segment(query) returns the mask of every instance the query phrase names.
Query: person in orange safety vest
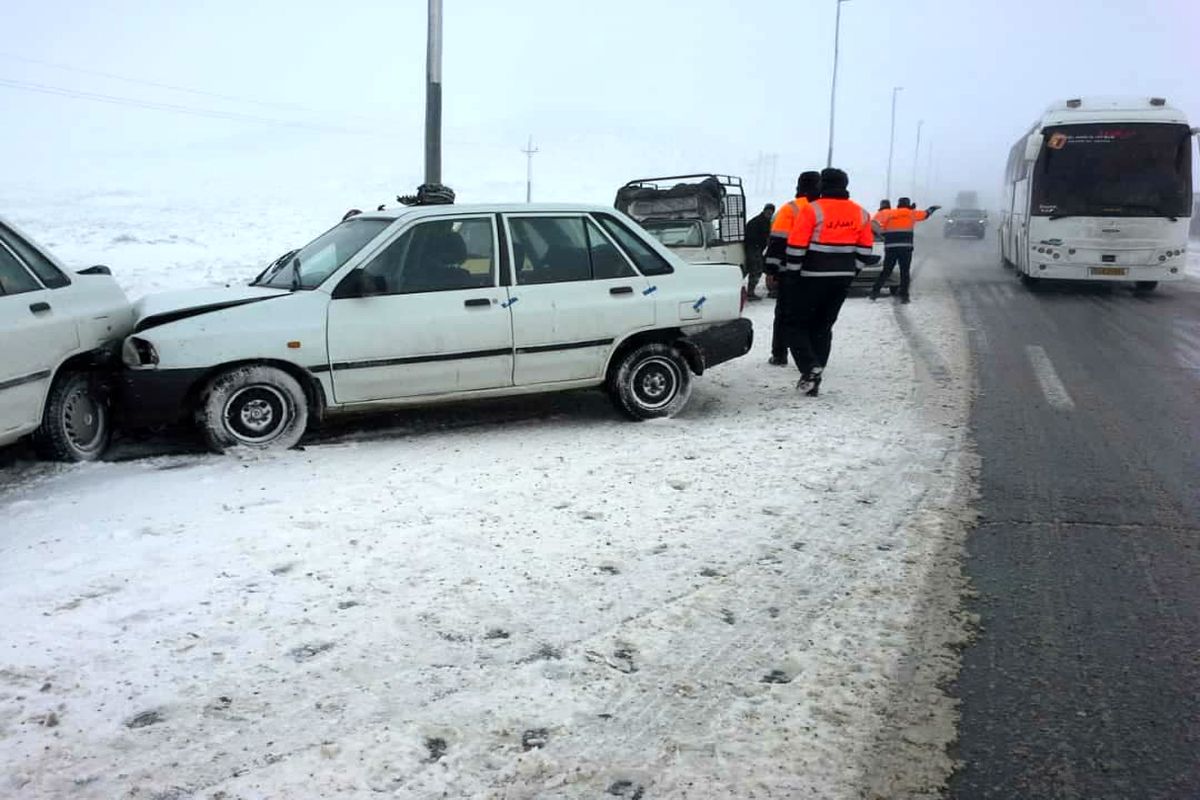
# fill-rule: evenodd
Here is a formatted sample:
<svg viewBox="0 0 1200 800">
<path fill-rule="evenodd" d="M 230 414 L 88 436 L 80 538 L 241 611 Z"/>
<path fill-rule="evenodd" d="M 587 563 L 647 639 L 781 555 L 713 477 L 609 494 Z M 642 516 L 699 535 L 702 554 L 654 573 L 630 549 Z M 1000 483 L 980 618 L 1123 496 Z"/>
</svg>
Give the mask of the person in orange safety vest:
<svg viewBox="0 0 1200 800">
<path fill-rule="evenodd" d="M 820 172 L 806 171 L 799 176 L 794 199 L 783 205 L 773 219 L 766 252 L 765 269 L 768 275 L 769 296 L 775 297 L 777 301 L 774 314 L 770 365 L 787 366 L 787 345 L 783 337 L 782 311 L 785 306 L 780 291 L 779 271 L 783 267 L 786 256 L 787 239 L 796 218 L 802 208 L 819 197 L 820 187 Z"/>
<path fill-rule="evenodd" d="M 876 264 L 880 258 L 872 253 L 874 239 L 869 212 L 849 198 L 847 174 L 840 169 L 828 168 L 820 173 L 821 189 L 819 198 L 799 210 L 787 239 L 784 262 L 781 271 L 784 336 L 801 376 L 796 389 L 809 396 L 816 396 L 831 352 L 832 330 L 860 264 Z"/>
<path fill-rule="evenodd" d="M 878 299 L 882 287 L 890 277 L 896 265 L 900 267 L 900 278 L 899 297 L 903 303 L 909 302 L 911 265 L 914 248 L 914 229 L 917 224 L 927 219 L 941 207 L 934 205 L 923 211 L 917 209 L 909 198 L 903 197 L 898 200 L 896 209 L 882 210 L 874 217 L 884 238 L 885 248 L 884 265 L 872 288 L 870 297 L 873 301 Z"/>
</svg>

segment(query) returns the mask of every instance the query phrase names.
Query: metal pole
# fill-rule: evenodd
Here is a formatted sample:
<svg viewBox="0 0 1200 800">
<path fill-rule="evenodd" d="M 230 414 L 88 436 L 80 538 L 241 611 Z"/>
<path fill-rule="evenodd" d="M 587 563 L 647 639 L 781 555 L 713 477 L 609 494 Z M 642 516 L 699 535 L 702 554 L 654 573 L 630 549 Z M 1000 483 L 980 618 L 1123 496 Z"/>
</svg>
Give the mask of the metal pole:
<svg viewBox="0 0 1200 800">
<path fill-rule="evenodd" d="M 921 137 L 921 133 L 924 121 L 920 120 L 918 124 L 917 131 L 916 145 L 914 153 L 913 169 L 911 187 L 911 192 L 914 197 L 917 192 L 917 182 L 919 163 L 919 154 Z"/>
<path fill-rule="evenodd" d="M 841 5 L 849 0 L 836 0 L 835 44 L 831 90 L 829 128 L 829 136 L 827 160 L 826 167 L 832 167 L 832 163 L 835 121 L 835 106 L 840 36 L 840 25 Z"/>
<path fill-rule="evenodd" d="M 427 78 L 426 112 L 425 123 L 425 183 L 429 185 L 437 185 L 442 184 L 441 155 L 442 77 L 441 71 L 442 57 L 442 0 L 428 0 Z"/>
<path fill-rule="evenodd" d="M 927 152 L 927 179 L 925 187 L 926 191 L 932 192 L 933 180 L 933 143 L 931 139 L 928 141 Z"/>
<path fill-rule="evenodd" d="M 539 150 L 533 147 L 531 134 L 528 141 L 527 148 L 523 150 L 527 157 L 527 191 L 526 200 L 527 204 L 531 202 L 532 168 L 532 158 Z"/>
<path fill-rule="evenodd" d="M 891 123 L 889 143 L 889 153 L 887 173 L 885 197 L 890 201 L 892 197 L 891 191 L 894 155 L 895 131 L 895 127 L 897 100 L 898 92 L 904 88 L 898 86 L 893 88 L 892 93 L 891 118 Z"/>
</svg>

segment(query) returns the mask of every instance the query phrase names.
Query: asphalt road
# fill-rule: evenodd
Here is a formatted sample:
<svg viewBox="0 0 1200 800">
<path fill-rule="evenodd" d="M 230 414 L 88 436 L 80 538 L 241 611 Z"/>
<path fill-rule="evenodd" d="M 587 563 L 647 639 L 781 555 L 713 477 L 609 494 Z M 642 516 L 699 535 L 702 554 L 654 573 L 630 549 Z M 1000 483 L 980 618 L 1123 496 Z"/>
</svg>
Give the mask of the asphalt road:
<svg viewBox="0 0 1200 800">
<path fill-rule="evenodd" d="M 919 303 L 920 282 L 947 281 L 954 290 L 970 332 L 979 392 L 972 415 L 973 434 L 981 460 L 981 523 L 968 539 L 967 573 L 979 594 L 972 607 L 980 616 L 980 636 L 965 653 L 957 694 L 962 699 L 959 758 L 963 764 L 950 789 L 952 798 L 1200 798 L 1200 281 L 1166 285 L 1153 294 L 1136 295 L 1126 287 L 1049 286 L 1030 292 L 999 264 L 995 240 L 984 242 L 927 242 L 914 296 Z"/>
</svg>

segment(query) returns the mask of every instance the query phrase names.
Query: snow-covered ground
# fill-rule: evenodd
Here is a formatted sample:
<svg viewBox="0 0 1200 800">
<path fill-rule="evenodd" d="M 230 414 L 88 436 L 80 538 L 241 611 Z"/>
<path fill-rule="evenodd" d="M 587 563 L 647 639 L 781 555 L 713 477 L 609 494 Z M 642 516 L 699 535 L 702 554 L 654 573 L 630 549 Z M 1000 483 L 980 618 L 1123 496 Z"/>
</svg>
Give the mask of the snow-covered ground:
<svg viewBox="0 0 1200 800">
<path fill-rule="evenodd" d="M 749 307 L 759 337 L 753 354 L 703 375 L 683 416 L 642 425 L 620 421 L 599 394 L 586 393 L 387 418 L 291 452 L 261 456 L 178 455 L 69 467 L 17 463 L 0 472 L 0 796 L 89 798 L 470 797 L 486 798 L 721 797 L 824 798 L 934 796 L 948 771 L 955 708 L 938 688 L 952 673 L 965 628 L 958 612 L 958 560 L 970 471 L 965 445 L 969 369 L 958 315 L 949 296 L 932 287 L 909 307 L 851 298 L 838 325 L 834 358 L 820 399 L 796 397 L 793 371 L 766 366 L 771 303 Z M 131 292 L 233 278 L 332 221 L 230 231 L 210 240 L 211 220 L 188 227 L 177 214 L 129 231 L 139 242 L 115 242 L 117 228 L 82 224 Z M 66 229 L 40 228 L 32 212 L 17 220 L 69 259 L 83 259 L 89 245 Z M 174 235 L 188 242 L 143 243 Z"/>
</svg>

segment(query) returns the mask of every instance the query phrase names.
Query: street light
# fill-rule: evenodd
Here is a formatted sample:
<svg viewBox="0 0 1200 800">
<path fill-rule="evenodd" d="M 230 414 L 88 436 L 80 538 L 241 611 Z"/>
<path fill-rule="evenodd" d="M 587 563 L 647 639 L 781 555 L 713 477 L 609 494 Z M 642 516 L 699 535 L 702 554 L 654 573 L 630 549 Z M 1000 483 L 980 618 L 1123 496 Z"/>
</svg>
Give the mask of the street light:
<svg viewBox="0 0 1200 800">
<path fill-rule="evenodd" d="M 924 121 L 920 119 L 917 129 L 916 146 L 914 152 L 913 171 L 912 175 L 911 192 L 914 196 L 917 191 L 917 186 L 921 133 Z"/>
<path fill-rule="evenodd" d="M 827 167 L 832 167 L 836 89 L 840 35 L 840 27 L 841 5 L 850 0 L 836 0 L 835 42 L 830 106 L 829 135 L 827 162 Z"/>
<path fill-rule="evenodd" d="M 885 197 L 890 201 L 892 196 L 891 192 L 894 151 L 896 110 L 898 93 L 903 90 L 903 87 L 897 86 L 892 89 L 891 120 L 891 124 L 889 144 L 889 155 L 887 173 Z"/>
<path fill-rule="evenodd" d="M 441 101 L 442 27 L 442 0 L 429 0 L 428 7 L 427 70 L 427 84 L 425 130 L 425 184 L 432 186 L 441 185 L 441 119 L 442 105 Z"/>
</svg>

